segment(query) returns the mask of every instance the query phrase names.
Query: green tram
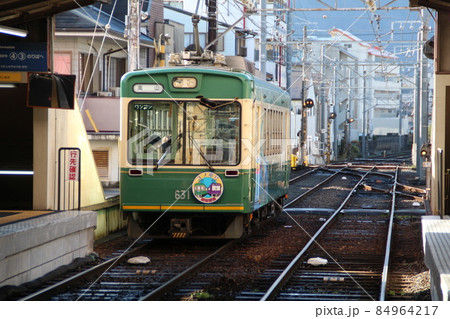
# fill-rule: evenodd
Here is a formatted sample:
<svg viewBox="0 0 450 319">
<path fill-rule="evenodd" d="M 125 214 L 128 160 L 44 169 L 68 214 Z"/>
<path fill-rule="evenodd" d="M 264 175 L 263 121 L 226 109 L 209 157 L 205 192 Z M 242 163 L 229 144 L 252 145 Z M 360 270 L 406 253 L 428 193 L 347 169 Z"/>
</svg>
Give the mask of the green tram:
<svg viewBox="0 0 450 319">
<path fill-rule="evenodd" d="M 232 71 L 224 69 L 192 67 L 169 67 L 129 72 L 122 78 L 121 87 L 120 187 L 121 208 L 128 219 L 128 234 L 132 237 L 140 236 L 144 230 L 147 236 L 158 238 L 238 238 L 250 230 L 252 225 L 281 210 L 283 200 L 287 195 L 290 170 L 290 146 L 288 142 L 290 129 L 290 99 L 287 93 L 279 88 L 256 78 L 246 71 Z"/>
</svg>

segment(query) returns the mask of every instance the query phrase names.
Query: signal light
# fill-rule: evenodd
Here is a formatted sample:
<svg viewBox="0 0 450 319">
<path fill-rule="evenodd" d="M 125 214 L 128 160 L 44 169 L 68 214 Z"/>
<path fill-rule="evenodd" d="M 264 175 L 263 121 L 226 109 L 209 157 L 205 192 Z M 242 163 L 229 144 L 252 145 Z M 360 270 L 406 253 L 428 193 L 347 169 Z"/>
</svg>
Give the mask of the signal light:
<svg viewBox="0 0 450 319">
<path fill-rule="evenodd" d="M 314 102 L 313 99 L 309 98 L 305 100 L 303 106 L 308 108 L 312 108 L 314 106 Z"/>
<path fill-rule="evenodd" d="M 354 122 L 354 119 L 352 118 L 350 118 L 346 120 L 348 121 L 346 122 L 350 123 Z"/>
<path fill-rule="evenodd" d="M 331 112 L 329 115 L 329 119 L 336 119 L 336 115 L 337 116 L 335 112 Z"/>
<path fill-rule="evenodd" d="M 427 144 L 429 143 L 425 144 L 424 144 L 421 146 L 420 153 L 421 156 L 427 159 L 429 159 L 431 154 L 431 144 Z"/>
</svg>

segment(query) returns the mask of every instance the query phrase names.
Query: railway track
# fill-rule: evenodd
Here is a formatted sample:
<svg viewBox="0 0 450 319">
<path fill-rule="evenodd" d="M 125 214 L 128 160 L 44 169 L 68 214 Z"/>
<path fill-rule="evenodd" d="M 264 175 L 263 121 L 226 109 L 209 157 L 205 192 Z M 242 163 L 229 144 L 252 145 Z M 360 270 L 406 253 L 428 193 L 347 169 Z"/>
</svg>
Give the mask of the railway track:
<svg viewBox="0 0 450 319">
<path fill-rule="evenodd" d="M 261 278 L 259 291 L 243 292 L 237 297 L 241 300 L 385 300 L 389 269 L 390 254 L 395 212 L 395 201 L 397 182 L 397 171 L 394 175 L 378 172 L 373 172 L 373 168 L 364 174 L 342 203 L 332 214 L 297 255 L 293 258 L 278 261 L 278 265 L 268 270 Z M 361 208 L 360 199 L 350 200 L 373 190 L 369 185 L 374 183 L 381 184 L 374 195 L 387 197 L 386 193 L 390 193 L 389 207 L 386 209 L 387 200 L 372 201 L 378 206 Z M 292 206 L 299 203 L 305 196 L 309 196 L 315 191 L 313 190 L 301 194 L 285 206 Z M 323 184 L 344 173 L 342 169 L 320 182 L 323 190 Z M 360 209 L 344 209 L 344 207 L 352 207 L 351 202 Z M 310 265 L 314 261 L 325 263 L 324 265 Z M 314 197 L 328 197 L 322 192 Z M 300 211 L 293 208 L 290 212 Z M 273 282 L 268 289 L 266 285 Z M 357 175 L 362 172 L 353 171 Z M 273 281 L 275 274 L 277 278 Z"/>
<path fill-rule="evenodd" d="M 389 270 L 384 266 L 385 256 L 382 252 L 386 249 L 386 230 L 389 224 L 389 206 L 382 200 L 380 206 L 371 205 L 358 213 L 353 206 L 360 205 L 356 203 L 352 204 L 356 196 L 363 196 L 358 193 L 370 193 L 372 197 L 377 196 L 387 197 L 386 192 L 394 186 L 395 175 L 377 171 L 370 172 L 362 179 L 365 172 L 346 169 L 335 172 L 324 168 L 301 174 L 301 186 L 297 195 L 302 198 L 293 200 L 285 206 L 285 211 L 290 209 L 290 218 L 301 224 L 308 218 L 308 226 L 302 225 L 304 234 L 313 233 L 324 224 L 324 217 L 330 209 L 296 208 L 306 197 L 327 198 L 327 203 L 332 206 L 331 196 L 323 195 L 327 192 L 342 193 L 338 197 L 345 193 L 352 195 L 346 206 L 341 206 L 341 213 L 337 214 L 339 220 L 334 225 L 338 231 L 333 233 L 330 226 L 330 240 L 336 244 L 331 254 L 339 257 L 330 262 L 327 269 L 312 268 L 303 281 L 297 281 L 306 273 L 297 276 L 292 285 L 285 288 L 293 290 L 309 288 L 314 280 L 324 283 L 330 289 L 331 285 L 346 286 L 347 296 L 343 291 L 337 300 L 372 300 L 381 294 L 382 278 Z M 250 237 L 246 239 L 244 247 L 234 248 L 232 253 L 219 256 L 201 270 L 194 278 L 182 284 L 168 295 L 164 296 L 163 300 L 253 300 L 260 300 L 266 290 L 277 278 L 283 270 L 279 267 L 288 265 L 291 261 L 295 244 L 281 251 L 276 259 L 271 256 L 273 262 L 264 269 L 255 267 L 263 257 L 261 249 L 253 251 L 250 247 L 256 247 L 270 240 L 261 235 L 261 240 Z M 234 275 L 240 271 L 261 272 L 250 290 L 237 291 L 242 284 L 239 280 L 242 276 L 225 275 L 230 268 L 234 270 Z M 303 300 L 330 300 L 338 294 L 335 289 L 327 295 L 322 287 L 309 292 L 309 296 Z M 279 295 L 276 300 L 296 300 L 290 292 Z M 248 265 L 249 256 L 257 262 L 247 269 L 235 265 L 240 262 Z M 306 192 L 306 184 L 314 185 L 321 183 L 315 191 Z M 269 235 L 272 241 L 267 250 L 271 250 L 279 244 Z M 359 178 L 363 180 L 364 187 L 354 187 Z M 339 230 L 348 236 L 346 243 L 339 232 Z M 359 238 L 359 251 L 354 239 L 360 236 L 364 238 Z M 235 290 L 226 296 L 220 291 Z M 318 254 L 312 249 L 308 258 Z M 343 264 L 347 269 L 347 273 L 341 268 L 335 268 Z M 285 224 L 286 231 L 294 229 Z M 303 238 L 298 241 L 306 243 L 307 239 Z M 308 211 L 314 211 L 314 213 L 304 215 Z M 363 291 L 366 285 L 366 292 L 361 293 L 358 289 Z M 347 250 L 348 254 L 338 255 Z M 264 228 L 266 234 L 270 232 L 267 228 Z M 361 246 L 370 249 L 361 250 Z M 336 272 L 345 273 L 337 276 Z M 360 269 L 364 265 L 367 269 Z M 373 228 L 368 230 L 368 225 Z M 222 297 L 217 297 L 217 292 Z M 361 294 L 360 298 L 354 297 Z M 373 191 L 375 185 L 377 190 Z"/>
<path fill-rule="evenodd" d="M 98 265 L 23 298 L 20 300 L 47 300 L 70 301 L 79 300 L 83 301 L 94 300 L 107 300 L 111 301 L 122 300 L 150 300 L 163 293 L 181 280 L 190 275 L 215 255 L 232 246 L 234 242 L 230 240 L 226 243 L 220 242 L 193 245 L 189 243 L 175 244 L 171 241 L 166 241 L 157 245 L 145 245 L 127 252 Z M 146 257 L 150 260 L 148 265 L 130 264 L 127 260 L 134 256 Z"/>
<path fill-rule="evenodd" d="M 391 260 L 393 272 L 383 266 L 386 258 L 384 252 L 388 245 L 387 234 L 389 225 L 408 230 L 408 221 L 414 216 L 413 210 L 402 207 L 403 213 L 408 216 L 395 223 L 395 211 L 391 214 L 392 207 L 396 208 L 394 195 L 417 202 L 422 195 L 421 190 L 403 187 L 395 182 L 395 175 L 390 168 L 371 169 L 347 167 L 317 168 L 291 181 L 290 199 L 281 215 L 269 219 L 267 224 L 255 231 L 248 237 L 233 243 L 233 249 L 228 249 L 217 243 L 214 247 L 204 242 L 195 247 L 173 247 L 169 249 L 160 242 L 148 251 L 133 251 L 107 271 L 103 270 L 87 278 L 83 275 L 75 282 L 65 282 L 53 292 L 46 291 L 44 295 L 35 294 L 22 300 L 342 300 L 377 300 L 383 295 L 389 299 L 404 300 L 409 296 L 401 293 L 408 284 L 402 273 L 406 261 L 412 263 L 421 256 L 411 257 L 410 253 L 395 253 Z M 145 266 L 131 266 L 126 264 L 126 258 L 143 254 L 151 259 L 151 263 Z M 308 264 L 308 259 L 318 257 L 328 260 L 326 266 L 314 266 Z M 286 280 L 278 280 L 285 269 L 297 257 L 297 261 Z M 269 297 L 269 291 L 276 281 L 283 281 L 282 285 Z M 394 237 L 395 245 L 402 245 L 402 240 Z M 315 235 L 318 229 L 324 230 L 323 234 Z M 417 210 L 422 215 L 422 206 Z M 296 257 L 302 250 L 304 255 Z"/>
<path fill-rule="evenodd" d="M 362 182 L 364 177 L 359 180 L 348 194 L 346 198 L 328 219 L 324 223 L 320 229 L 313 235 L 309 241 L 282 272 L 261 298 L 261 300 L 272 300 L 277 299 L 277 294 L 278 296 L 285 285 L 290 286 L 289 282 L 292 278 L 296 278 L 295 274 L 303 261 L 306 253 L 309 252 L 313 245 L 317 245 L 318 243 L 319 236 L 322 236 L 326 229 L 337 219 L 338 215 L 350 198 L 353 193 Z M 302 293 L 297 292 L 293 293 L 289 293 L 287 300 L 296 296 L 295 300 L 301 300 Z M 322 294 L 324 291 L 323 287 L 316 289 L 315 294 Z M 314 258 L 318 258 L 319 262 L 324 262 L 328 263 L 327 259 L 319 257 Z M 321 245 L 322 250 L 326 253 L 326 250 L 322 248 L 322 243 Z M 327 257 L 332 257 L 329 253 Z M 334 260 L 338 266 L 338 261 Z M 365 176 L 369 173 L 367 172 L 364 176 Z M 327 295 L 326 291 L 324 295 Z"/>
</svg>

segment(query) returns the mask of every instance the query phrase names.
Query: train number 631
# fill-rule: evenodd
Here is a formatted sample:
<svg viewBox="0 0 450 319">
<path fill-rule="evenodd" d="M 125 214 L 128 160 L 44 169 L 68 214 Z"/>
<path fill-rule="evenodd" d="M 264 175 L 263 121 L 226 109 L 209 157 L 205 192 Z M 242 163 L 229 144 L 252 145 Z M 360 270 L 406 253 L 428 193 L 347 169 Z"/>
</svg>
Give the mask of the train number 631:
<svg viewBox="0 0 450 319">
<path fill-rule="evenodd" d="M 175 190 L 174 196 L 176 200 L 190 199 L 190 192 L 187 190 Z"/>
</svg>

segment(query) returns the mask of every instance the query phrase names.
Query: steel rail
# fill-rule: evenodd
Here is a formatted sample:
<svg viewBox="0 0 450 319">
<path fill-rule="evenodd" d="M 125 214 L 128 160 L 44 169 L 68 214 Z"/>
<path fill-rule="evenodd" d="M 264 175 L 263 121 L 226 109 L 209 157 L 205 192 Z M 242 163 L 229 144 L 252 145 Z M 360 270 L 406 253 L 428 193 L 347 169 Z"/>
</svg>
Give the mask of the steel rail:
<svg viewBox="0 0 450 319">
<path fill-rule="evenodd" d="M 294 273 L 298 267 L 300 260 L 310 247 L 315 243 L 318 238 L 331 223 L 335 221 L 336 218 L 350 198 L 362 182 L 371 171 L 373 168 L 363 175 L 339 207 L 321 227 L 311 238 L 308 242 L 275 281 L 260 300 L 263 301 L 274 300 L 278 293 Z"/>
<path fill-rule="evenodd" d="M 44 300 L 48 300 L 53 295 L 66 288 L 66 287 L 76 285 L 86 277 L 104 273 L 121 260 L 133 253 L 142 248 L 142 245 L 131 250 L 120 256 L 111 259 L 68 278 L 63 280 L 23 298 L 19 301 Z M 212 253 L 170 280 L 140 299 L 141 300 L 156 300 L 166 292 L 172 288 L 212 258 L 221 252 L 229 248 L 240 240 L 234 240 L 227 243 Z"/>
<path fill-rule="evenodd" d="M 320 168 L 314 168 L 314 169 L 300 175 L 292 178 L 292 179 L 289 180 L 289 183 L 291 183 L 306 176 L 315 172 Z"/>
<path fill-rule="evenodd" d="M 290 206 L 302 198 L 315 191 L 322 185 L 342 172 L 343 169 L 340 169 L 340 170 L 334 173 L 325 179 L 315 186 L 309 189 L 295 198 L 291 201 L 285 204 L 283 208 L 286 208 Z"/>
<path fill-rule="evenodd" d="M 398 174 L 398 166 L 396 169 L 394 182 L 392 192 L 392 202 L 391 206 L 389 223 L 388 230 L 387 241 L 386 246 L 384 263 L 383 267 L 381 287 L 379 301 L 385 301 L 387 284 L 389 269 L 390 252 L 391 250 L 392 236 L 394 220 L 395 211 L 396 191 L 397 182 Z"/>
<path fill-rule="evenodd" d="M 325 167 L 319 167 L 309 172 L 295 178 L 289 181 L 290 183 L 313 172 L 320 170 L 328 171 L 332 173 L 332 175 L 331 175 L 322 181 L 318 184 L 301 194 L 289 202 L 284 205 L 284 208 L 287 208 L 292 205 L 299 200 L 306 196 L 315 191 L 326 182 L 335 177 L 339 174 L 345 174 L 355 176 L 359 178 L 361 177 L 361 173 L 364 173 L 362 172 L 353 172 L 352 168 L 346 167 L 341 168 L 337 171 L 333 171 Z"/>
<path fill-rule="evenodd" d="M 139 299 L 139 301 L 144 301 L 159 300 L 160 297 L 171 290 L 177 285 L 191 275 L 207 262 L 213 257 L 225 250 L 228 249 L 238 242 L 240 240 L 232 240 L 209 255 L 184 271 L 171 279 L 156 289 L 144 296 Z"/>
<path fill-rule="evenodd" d="M 63 280 L 43 289 L 38 291 L 23 298 L 18 300 L 21 301 L 45 300 L 56 293 L 60 290 L 77 283 L 85 277 L 103 273 L 120 261 L 132 253 L 142 248 L 145 244 L 134 248 L 119 256 L 110 259 L 104 262 L 70 277 Z"/>
</svg>

